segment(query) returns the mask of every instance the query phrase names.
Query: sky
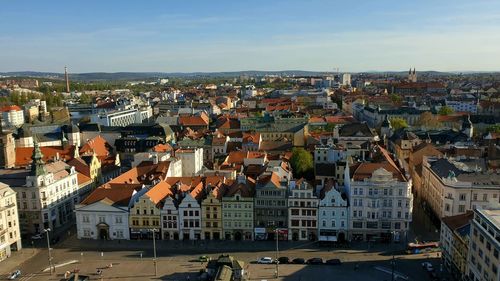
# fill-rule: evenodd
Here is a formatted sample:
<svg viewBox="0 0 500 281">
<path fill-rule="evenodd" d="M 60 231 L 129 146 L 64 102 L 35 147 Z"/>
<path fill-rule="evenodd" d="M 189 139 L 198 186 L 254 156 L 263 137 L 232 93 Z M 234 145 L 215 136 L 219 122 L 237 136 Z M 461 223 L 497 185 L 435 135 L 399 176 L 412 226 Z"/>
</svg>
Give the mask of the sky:
<svg viewBox="0 0 500 281">
<path fill-rule="evenodd" d="M 331 71 L 338 69 L 342 72 L 407 70 L 414 67 L 419 70 L 456 71 L 500 71 L 500 0 L 421 0 L 417 1 L 395 0 L 357 0 L 352 1 L 288 0 L 256 0 L 248 1 L 220 0 L 104 1 L 33 1 L 17 0 L 0 2 L 0 72 L 29 70 L 38 71 L 63 72 L 65 64 L 72 73 L 133 71 L 148 72 L 204 72 L 262 70 L 298 70 Z"/>
</svg>

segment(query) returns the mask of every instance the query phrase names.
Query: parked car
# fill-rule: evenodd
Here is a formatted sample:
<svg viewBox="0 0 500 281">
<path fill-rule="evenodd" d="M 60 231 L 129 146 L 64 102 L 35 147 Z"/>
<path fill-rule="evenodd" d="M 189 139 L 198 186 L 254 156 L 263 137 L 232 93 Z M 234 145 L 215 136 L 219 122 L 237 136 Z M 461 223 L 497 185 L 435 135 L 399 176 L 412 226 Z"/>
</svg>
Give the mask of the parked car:
<svg viewBox="0 0 500 281">
<path fill-rule="evenodd" d="M 279 264 L 288 264 L 290 263 L 290 259 L 287 257 L 279 257 L 278 260 Z"/>
<path fill-rule="evenodd" d="M 203 262 L 207 262 L 211 260 L 212 259 L 208 256 L 204 255 L 202 257 L 201 255 L 198 259 L 198 261 Z"/>
<path fill-rule="evenodd" d="M 429 262 L 424 262 L 423 261 L 422 266 L 427 272 L 431 272 L 435 270 L 434 269 L 431 263 Z"/>
<path fill-rule="evenodd" d="M 320 258 L 311 258 L 306 261 L 308 262 L 306 263 L 315 265 L 322 264 L 323 264 L 323 260 Z"/>
<path fill-rule="evenodd" d="M 32 238 L 30 239 L 34 240 L 38 240 L 42 239 L 42 235 L 40 234 L 36 234 L 30 237 Z"/>
<path fill-rule="evenodd" d="M 8 279 L 11 280 L 13 280 L 17 278 L 21 275 L 21 271 L 20 270 L 16 270 L 10 274 Z"/>
<path fill-rule="evenodd" d="M 272 264 L 274 262 L 272 258 L 270 257 L 262 257 L 258 259 L 257 262 L 259 264 Z"/>
<path fill-rule="evenodd" d="M 340 265 L 342 264 L 340 260 L 338 259 L 330 259 L 324 262 L 327 264 L 332 265 Z"/>
<path fill-rule="evenodd" d="M 302 258 L 296 258 L 292 260 L 292 263 L 295 264 L 304 264 L 305 262 L 306 261 Z"/>
</svg>

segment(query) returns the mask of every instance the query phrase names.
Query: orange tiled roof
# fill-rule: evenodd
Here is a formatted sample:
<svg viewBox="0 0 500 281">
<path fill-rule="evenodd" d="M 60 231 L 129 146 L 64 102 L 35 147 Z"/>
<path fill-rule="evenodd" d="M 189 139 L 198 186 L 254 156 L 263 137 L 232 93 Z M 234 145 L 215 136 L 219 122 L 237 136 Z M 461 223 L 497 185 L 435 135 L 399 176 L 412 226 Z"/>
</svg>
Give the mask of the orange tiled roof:
<svg viewBox="0 0 500 281">
<path fill-rule="evenodd" d="M 75 167 L 75 171 L 76 169 L 78 172 L 83 174 L 87 176 L 88 178 L 90 175 L 90 168 L 84 160 L 80 158 L 74 158 L 68 161 L 67 160 L 67 164 Z"/>
<path fill-rule="evenodd" d="M 164 181 L 160 181 L 159 183 L 154 186 L 148 191 L 147 191 L 145 195 L 149 197 L 151 201 L 155 204 L 157 204 L 163 199 L 167 196 L 172 195 L 171 187 L 168 183 Z"/>
<path fill-rule="evenodd" d="M 86 205 L 94 203 L 102 200 L 107 199 L 119 205 L 127 206 L 134 192 L 134 191 L 138 191 L 142 188 L 140 184 L 106 184 L 96 189 L 86 198 L 80 204 Z"/>
<path fill-rule="evenodd" d="M 172 151 L 173 149 L 171 145 L 169 144 L 159 144 L 155 146 L 152 149 L 153 152 L 165 152 Z"/>
<path fill-rule="evenodd" d="M 22 110 L 19 106 L 15 105 L 9 105 L 11 106 L 6 106 L 1 108 L 0 110 L 3 112 L 16 111 L 22 111 Z"/>
<path fill-rule="evenodd" d="M 77 180 L 79 185 L 88 184 L 92 182 L 92 179 L 89 177 L 79 172 L 77 172 Z"/>
<path fill-rule="evenodd" d="M 264 185 L 270 182 L 277 187 L 280 187 L 281 185 L 279 176 L 274 172 L 270 173 L 272 174 L 261 176 L 258 180 L 259 184 Z"/>
<path fill-rule="evenodd" d="M 40 147 L 43 156 L 43 161 L 47 162 L 55 158 L 59 153 L 59 158 L 63 160 L 68 160 L 73 157 L 75 146 L 69 146 L 65 148 L 61 147 L 49 146 Z M 15 150 L 16 155 L 16 159 L 15 163 L 16 167 L 25 167 L 29 165 L 32 161 L 33 147 L 16 147 Z"/>
<path fill-rule="evenodd" d="M 96 155 L 99 159 L 107 157 L 111 148 L 111 147 L 104 138 L 103 138 L 99 135 L 89 140 L 81 147 L 79 151 L 81 155 L 88 154 L 96 153 Z"/>
</svg>

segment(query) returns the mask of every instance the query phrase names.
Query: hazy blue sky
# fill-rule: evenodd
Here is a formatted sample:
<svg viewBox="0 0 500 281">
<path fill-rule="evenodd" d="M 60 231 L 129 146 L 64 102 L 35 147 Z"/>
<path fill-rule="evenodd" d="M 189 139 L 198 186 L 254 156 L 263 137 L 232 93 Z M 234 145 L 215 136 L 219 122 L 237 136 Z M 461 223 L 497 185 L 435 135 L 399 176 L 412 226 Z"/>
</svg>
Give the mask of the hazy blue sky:
<svg viewBox="0 0 500 281">
<path fill-rule="evenodd" d="M 36 70 L 62 72 L 65 64 L 72 72 L 113 71 L 159 71 L 172 72 L 301 69 L 327 71 L 338 67 L 342 71 L 391 70 L 407 70 L 410 66 L 422 70 L 500 70 L 500 0 L 430 0 L 408 1 L 404 0 L 328 1 L 271 1 L 204 0 L 200 1 L 103 1 L 31 1 L 18 0 L 0 2 L 0 71 Z"/>
</svg>

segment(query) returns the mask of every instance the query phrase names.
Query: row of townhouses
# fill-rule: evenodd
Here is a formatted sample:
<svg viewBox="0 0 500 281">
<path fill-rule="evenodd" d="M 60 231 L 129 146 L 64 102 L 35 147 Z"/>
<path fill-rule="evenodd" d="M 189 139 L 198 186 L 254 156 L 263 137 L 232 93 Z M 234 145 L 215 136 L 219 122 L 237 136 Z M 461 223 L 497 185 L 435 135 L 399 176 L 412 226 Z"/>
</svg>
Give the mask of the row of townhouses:
<svg viewBox="0 0 500 281">
<path fill-rule="evenodd" d="M 155 232 L 159 239 L 173 240 L 196 239 L 258 240 L 275 239 L 277 232 L 281 240 L 345 241 L 353 239 L 360 240 L 398 240 L 406 236 L 411 220 L 412 204 L 411 183 L 383 148 L 377 147 L 373 162 L 354 163 L 343 170 L 345 180 L 343 185 L 333 178 L 326 178 L 313 184 L 303 179 L 291 180 L 289 169 L 270 168 L 255 179 L 240 172 L 235 178 L 218 175 L 183 175 L 175 166 L 180 165 L 178 158 L 171 158 L 166 161 L 146 161 L 99 187 L 76 207 L 78 238 L 103 239 L 150 239 Z M 288 162 L 281 160 L 276 162 L 277 167 L 287 166 Z"/>
</svg>

